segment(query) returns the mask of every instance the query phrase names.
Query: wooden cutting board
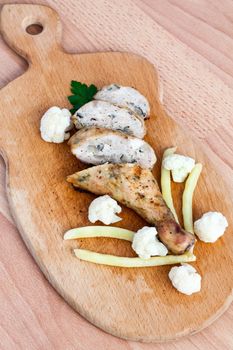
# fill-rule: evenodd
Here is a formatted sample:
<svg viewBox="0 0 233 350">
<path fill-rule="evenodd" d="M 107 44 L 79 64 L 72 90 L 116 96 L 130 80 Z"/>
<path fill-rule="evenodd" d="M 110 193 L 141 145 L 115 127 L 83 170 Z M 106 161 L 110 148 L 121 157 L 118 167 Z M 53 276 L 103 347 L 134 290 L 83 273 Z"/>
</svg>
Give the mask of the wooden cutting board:
<svg viewBox="0 0 233 350">
<path fill-rule="evenodd" d="M 7 165 L 7 189 L 11 210 L 23 239 L 46 277 L 71 306 L 92 323 L 110 333 L 123 338 L 146 341 L 164 341 L 178 338 L 201 330 L 217 318 L 229 305 L 232 299 L 233 272 L 232 267 L 233 254 L 232 231 L 233 220 L 231 199 L 226 186 L 215 172 L 210 161 L 199 147 L 197 142 L 190 139 L 188 130 L 183 130 L 169 117 L 165 114 L 159 101 L 158 80 L 154 67 L 144 58 L 132 54 L 115 52 L 77 55 L 65 53 L 60 45 L 61 27 L 57 14 L 48 7 L 32 5 L 4 5 L 1 15 L 1 29 L 3 37 L 11 47 L 28 61 L 29 67 L 25 73 L 0 91 L 0 149 Z M 72 253 L 73 248 L 78 247 L 125 256 L 133 256 L 129 243 L 108 239 L 93 239 L 77 241 L 63 241 L 64 232 L 73 227 L 88 225 L 87 214 L 88 205 L 94 197 L 90 194 L 75 192 L 65 180 L 66 176 L 84 167 L 71 154 L 66 144 L 51 144 L 43 142 L 40 137 L 39 128 L 41 115 L 52 105 L 70 108 L 66 96 L 69 95 L 69 86 L 72 79 L 87 83 L 93 83 L 99 87 L 114 82 L 124 85 L 134 86 L 148 97 L 151 107 L 151 118 L 147 122 L 148 133 L 146 139 L 154 148 L 159 159 L 154 170 L 155 176 L 159 180 L 162 151 L 167 147 L 177 144 L 179 152 L 193 157 L 204 165 L 204 169 L 194 197 L 194 218 L 198 218 L 203 213 L 210 210 L 220 211 L 226 215 L 229 225 L 226 234 L 213 245 L 198 242 L 195 251 L 197 262 L 193 264 L 203 277 L 201 292 L 192 296 L 186 296 L 179 293 L 171 286 L 168 277 L 169 266 L 143 269 L 126 269 L 101 266 L 79 261 Z M 136 230 L 146 223 L 129 209 L 124 208 L 119 226 Z M 183 185 L 175 184 L 173 188 L 174 200 L 180 214 Z M 39 24 L 44 28 L 38 36 L 27 33 L 26 28 L 32 24 Z"/>
</svg>

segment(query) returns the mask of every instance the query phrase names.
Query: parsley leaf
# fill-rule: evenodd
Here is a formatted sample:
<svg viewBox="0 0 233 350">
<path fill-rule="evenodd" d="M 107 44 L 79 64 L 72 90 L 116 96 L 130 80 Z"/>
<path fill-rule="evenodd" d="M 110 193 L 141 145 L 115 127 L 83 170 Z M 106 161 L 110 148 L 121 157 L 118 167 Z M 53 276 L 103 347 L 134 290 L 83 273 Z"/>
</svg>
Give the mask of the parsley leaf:
<svg viewBox="0 0 233 350">
<path fill-rule="evenodd" d="M 90 87 L 83 83 L 72 80 L 71 83 L 71 89 L 72 95 L 68 96 L 69 103 L 70 102 L 73 106 L 73 108 L 69 111 L 73 114 L 82 106 L 93 99 L 93 97 L 97 92 L 97 87 L 91 83 Z"/>
</svg>

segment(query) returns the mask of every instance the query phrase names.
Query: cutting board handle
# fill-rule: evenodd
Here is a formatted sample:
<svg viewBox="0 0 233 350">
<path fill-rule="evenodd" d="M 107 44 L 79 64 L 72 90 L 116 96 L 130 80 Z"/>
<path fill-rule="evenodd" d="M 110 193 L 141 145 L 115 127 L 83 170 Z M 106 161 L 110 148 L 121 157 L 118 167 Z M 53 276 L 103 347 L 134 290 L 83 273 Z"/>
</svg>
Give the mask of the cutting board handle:
<svg viewBox="0 0 233 350">
<path fill-rule="evenodd" d="M 14 49 L 18 54 L 26 59 L 30 63 L 40 62 L 48 59 L 49 54 L 55 49 L 61 49 L 60 45 L 61 37 L 61 26 L 58 14 L 50 8 L 42 5 L 20 4 L 3 5 L 0 18 L 1 22 L 0 28 L 4 39 L 12 49 Z"/>
</svg>

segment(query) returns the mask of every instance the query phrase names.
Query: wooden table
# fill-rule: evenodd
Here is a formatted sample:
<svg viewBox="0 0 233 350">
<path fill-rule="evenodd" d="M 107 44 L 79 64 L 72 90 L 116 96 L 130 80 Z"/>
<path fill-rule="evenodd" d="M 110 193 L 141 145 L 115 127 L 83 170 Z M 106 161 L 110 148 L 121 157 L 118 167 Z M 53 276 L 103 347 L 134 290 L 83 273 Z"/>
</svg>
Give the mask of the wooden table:
<svg viewBox="0 0 233 350">
<path fill-rule="evenodd" d="M 77 0 L 49 0 L 33 2 L 48 4 L 59 12 L 63 23 L 63 46 L 69 52 L 122 51 L 131 51 L 145 56 L 157 66 L 164 89 L 164 105 L 168 112 L 179 122 L 189 129 L 190 133 L 198 137 L 232 190 L 233 144 L 232 140 L 233 134 L 231 111 L 233 115 L 233 2 L 229 0 L 220 1 L 184 0 L 97 0 L 93 1 Z M 95 349 L 130 349 L 134 350 L 151 349 L 161 349 L 166 350 L 181 349 L 233 349 L 233 306 L 218 320 L 206 330 L 189 338 L 166 344 L 143 344 L 123 341 L 104 333 L 90 324 L 73 311 L 57 294 L 45 279 L 25 247 L 19 235 L 9 212 L 4 186 L 5 176 L 5 164 L 0 160 L 0 271 L 0 350 L 25 350 L 44 349 L 48 350 Z M 26 63 L 12 52 L 0 38 L 0 88 L 28 69 Z M 213 106 L 209 113 L 205 111 L 205 98 L 211 99 L 214 93 L 219 97 L 218 103 Z M 190 83 L 179 75 L 188 59 Z M 195 120 L 189 118 L 188 112 L 190 108 L 197 110 Z M 194 84 L 194 75 L 201 75 L 201 79 Z M 182 56 L 183 62 L 177 62 L 177 70 L 174 61 Z M 192 94 L 187 91 L 190 85 Z M 174 66 L 172 72 L 167 68 Z M 23 0 L 24 4 L 32 2 Z"/>
</svg>

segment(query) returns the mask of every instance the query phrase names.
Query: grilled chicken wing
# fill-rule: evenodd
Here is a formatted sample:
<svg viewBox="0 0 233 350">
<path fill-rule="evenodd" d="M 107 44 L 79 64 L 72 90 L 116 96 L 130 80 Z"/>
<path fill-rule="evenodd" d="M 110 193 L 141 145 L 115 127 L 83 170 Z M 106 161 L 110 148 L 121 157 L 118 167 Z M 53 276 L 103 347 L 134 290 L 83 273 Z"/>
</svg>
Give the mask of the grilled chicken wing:
<svg viewBox="0 0 233 350">
<path fill-rule="evenodd" d="M 158 235 L 160 239 L 173 254 L 181 254 L 188 250 L 193 246 L 195 239 L 192 234 L 183 230 L 176 222 L 172 213 L 165 203 L 163 199 L 157 183 L 153 175 L 150 170 L 141 168 L 140 166 L 131 164 L 104 164 L 98 166 L 92 167 L 74 174 L 68 177 L 67 181 L 71 183 L 76 187 L 86 190 L 98 195 L 108 194 L 113 198 L 135 211 L 148 222 L 155 225 L 158 231 Z"/>
</svg>

